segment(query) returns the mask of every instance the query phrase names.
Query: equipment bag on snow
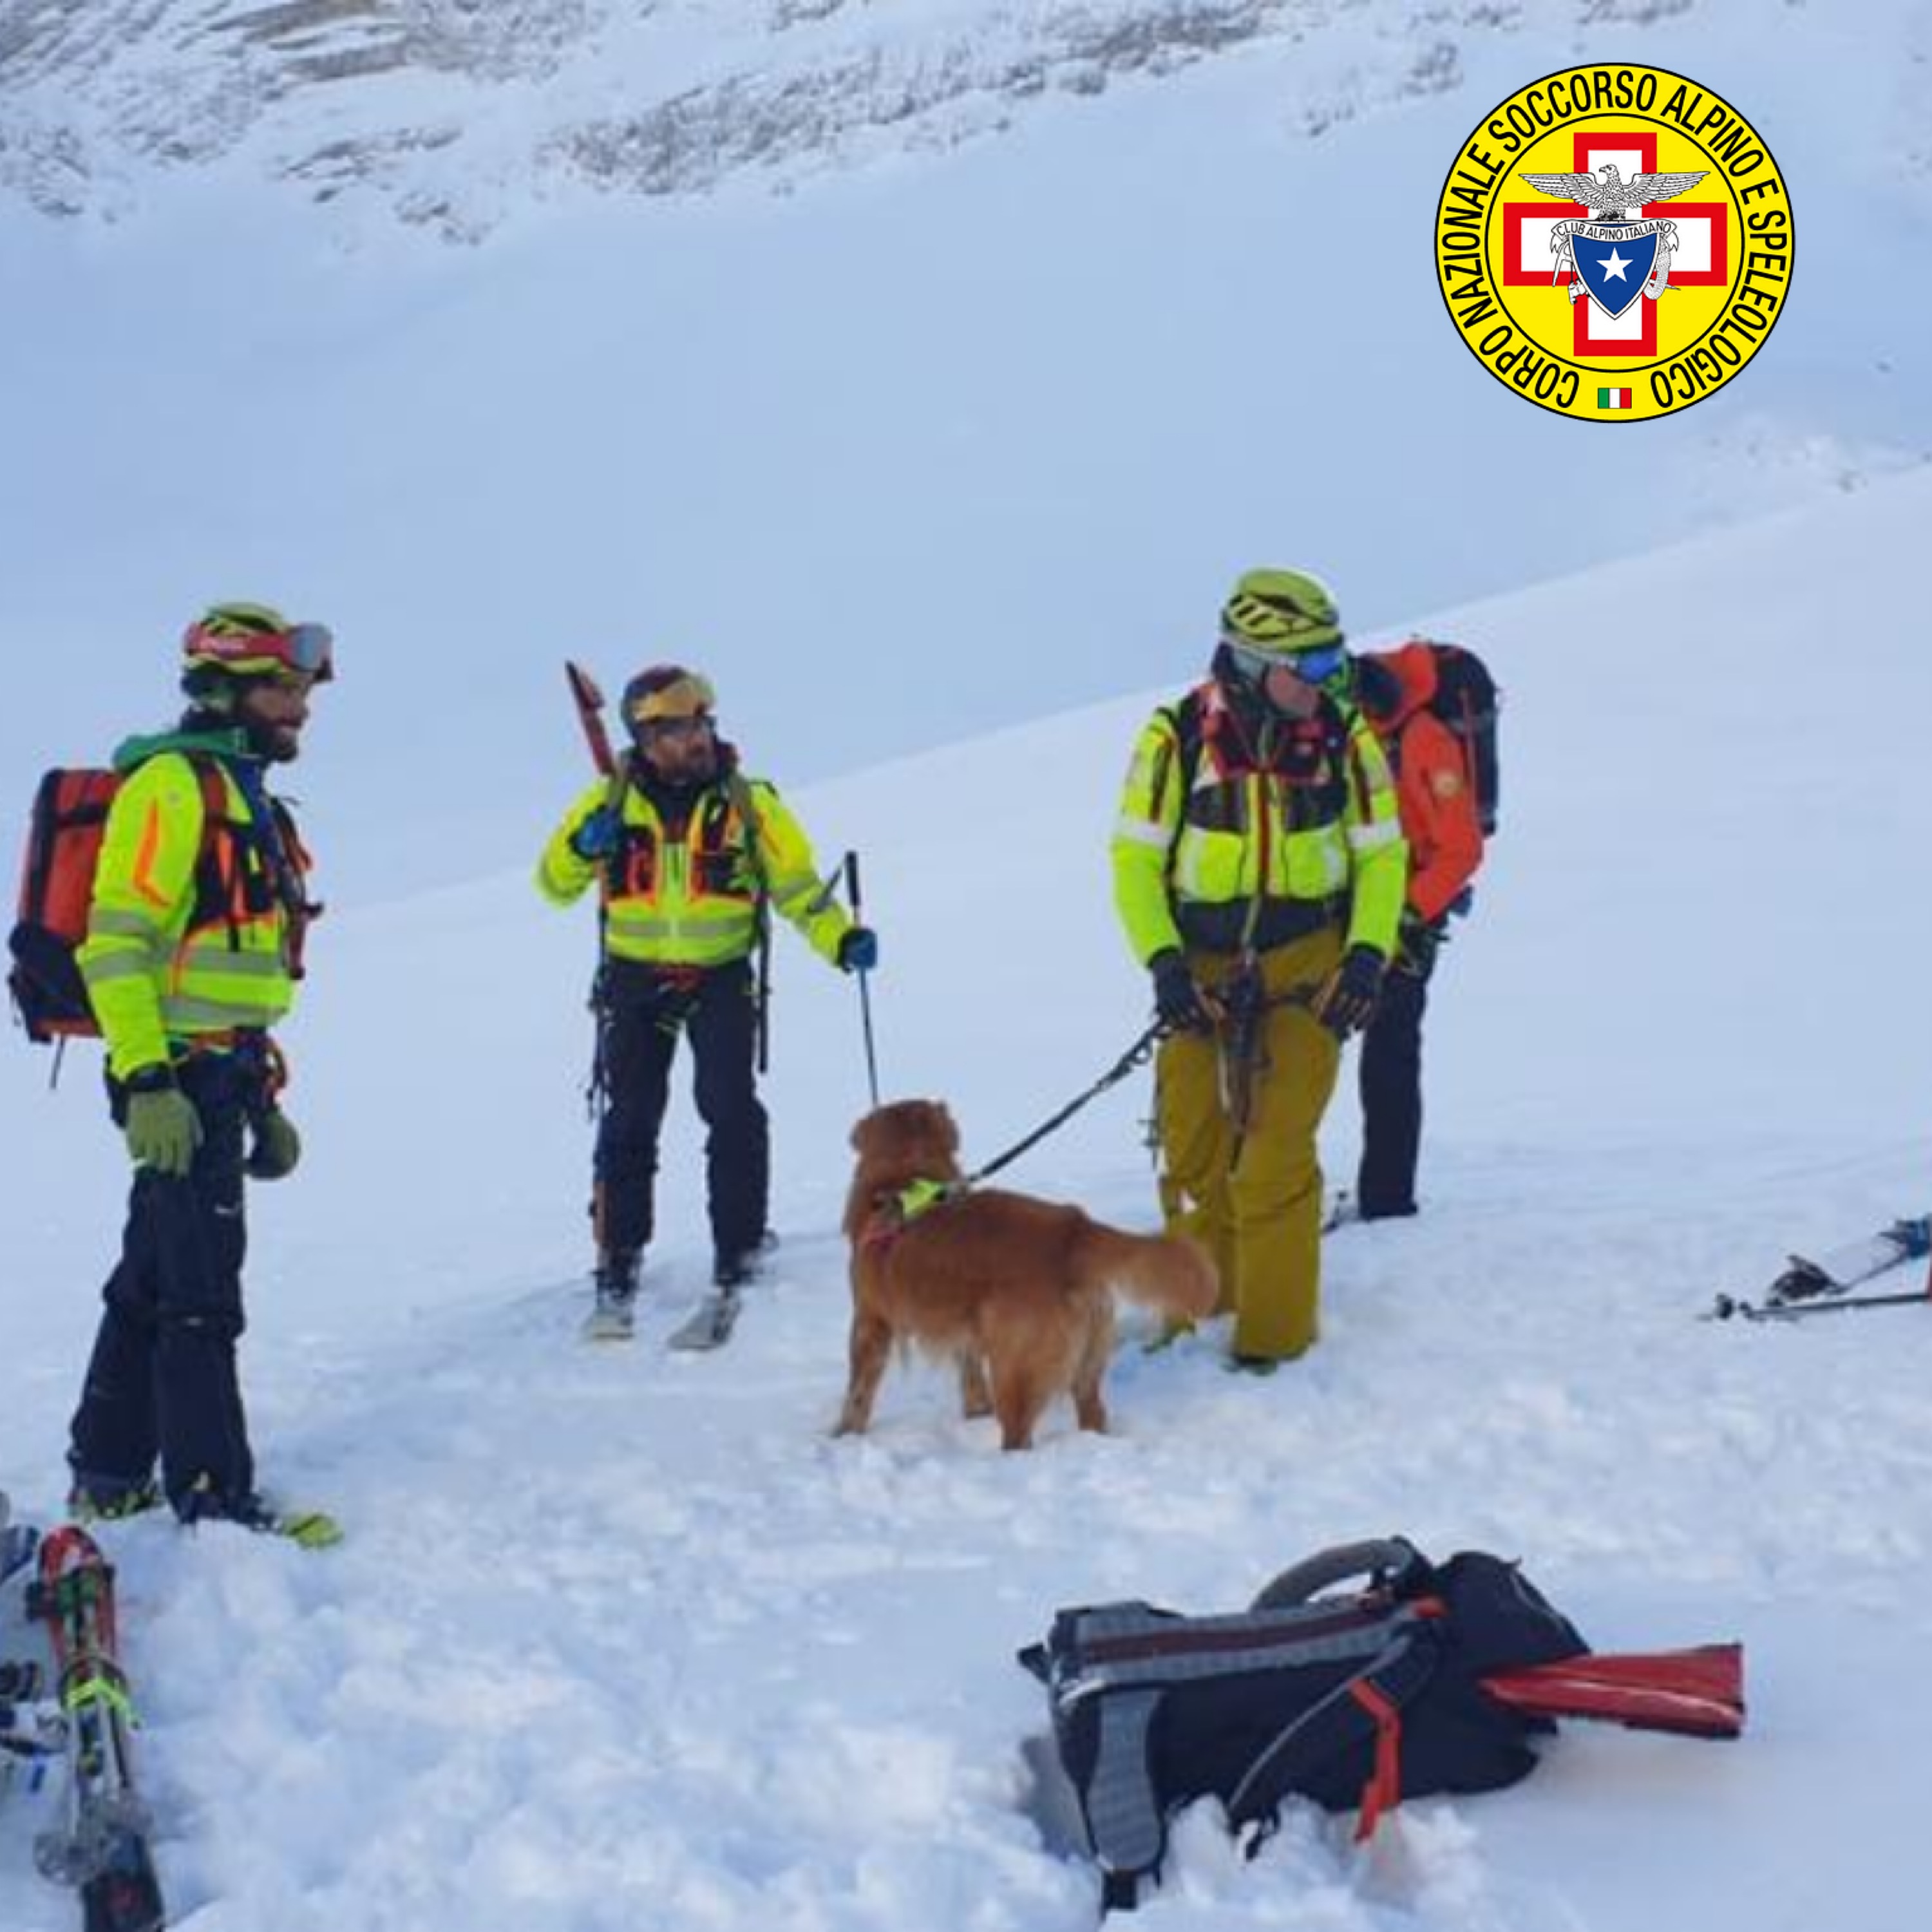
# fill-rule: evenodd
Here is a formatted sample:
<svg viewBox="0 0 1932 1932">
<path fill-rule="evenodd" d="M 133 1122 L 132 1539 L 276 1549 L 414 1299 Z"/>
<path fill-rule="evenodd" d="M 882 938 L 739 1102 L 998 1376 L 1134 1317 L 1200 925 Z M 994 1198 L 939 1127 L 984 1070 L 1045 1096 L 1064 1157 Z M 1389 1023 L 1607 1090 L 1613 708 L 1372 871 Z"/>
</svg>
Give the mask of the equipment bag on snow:
<svg viewBox="0 0 1932 1932">
<path fill-rule="evenodd" d="M 1555 1728 L 1548 1716 L 1505 1703 L 1483 1688 L 1485 1674 L 1588 1654 L 1586 1642 L 1510 1562 L 1467 1551 L 1436 1567 L 1399 1537 L 1328 1550 L 1277 1576 L 1246 1613 L 1189 1618 L 1136 1600 L 1059 1612 L 1045 1642 L 1022 1653 L 1021 1660 L 1047 1684 L 1055 1742 L 1102 1876 L 1104 1908 L 1132 1909 L 1141 1880 L 1159 1870 L 1171 1813 L 1197 1798 L 1218 1796 L 1234 1828 L 1258 1827 L 1251 1850 L 1273 1826 L 1283 1799 L 1299 1794 L 1335 1811 L 1360 1808 L 1359 1838 L 1370 1836 L 1382 1814 L 1408 1796 L 1486 1790 L 1516 1783 L 1536 1765 L 1531 1738 Z M 1316 1593 L 1354 1576 L 1366 1580 L 1355 1592 L 1318 1598 Z"/>
<path fill-rule="evenodd" d="M 41 1043 L 75 1036 L 97 1037 L 98 1029 L 75 955 L 86 935 L 94 880 L 109 811 L 126 775 L 110 770 L 75 768 L 48 771 L 39 784 L 31 814 L 20 880 L 16 922 L 10 935 L 8 986 L 29 1040 Z M 226 798 L 219 770 L 212 763 L 196 759 L 204 802 L 211 824 L 226 816 Z"/>
</svg>

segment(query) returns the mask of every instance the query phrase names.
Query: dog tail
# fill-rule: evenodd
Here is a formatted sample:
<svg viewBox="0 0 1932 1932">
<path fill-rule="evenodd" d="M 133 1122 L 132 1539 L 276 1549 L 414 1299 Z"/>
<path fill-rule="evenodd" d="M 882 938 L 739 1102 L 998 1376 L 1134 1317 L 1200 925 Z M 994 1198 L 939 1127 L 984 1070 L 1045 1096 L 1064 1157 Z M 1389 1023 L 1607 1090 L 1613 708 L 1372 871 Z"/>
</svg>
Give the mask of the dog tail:
<svg viewBox="0 0 1932 1932">
<path fill-rule="evenodd" d="M 1090 1220 L 1078 1238 L 1075 1262 L 1083 1279 L 1110 1285 L 1128 1298 L 1175 1319 L 1203 1319 L 1215 1312 L 1220 1290 L 1214 1262 L 1204 1246 L 1185 1236 L 1132 1234 Z"/>
</svg>

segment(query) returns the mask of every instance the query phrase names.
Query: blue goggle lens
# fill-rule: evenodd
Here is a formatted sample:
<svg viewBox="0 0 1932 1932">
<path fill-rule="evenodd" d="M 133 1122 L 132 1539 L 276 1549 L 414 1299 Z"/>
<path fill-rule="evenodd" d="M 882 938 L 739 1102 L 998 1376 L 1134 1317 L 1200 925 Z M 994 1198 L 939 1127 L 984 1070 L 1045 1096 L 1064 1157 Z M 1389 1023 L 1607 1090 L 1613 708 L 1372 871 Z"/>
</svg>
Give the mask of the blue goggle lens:
<svg viewBox="0 0 1932 1932">
<path fill-rule="evenodd" d="M 1346 660 L 1346 648 L 1340 644 L 1301 652 L 1264 651 L 1229 640 L 1228 648 L 1244 674 L 1257 683 L 1271 670 L 1286 668 L 1306 683 L 1320 684 L 1336 674 Z"/>
</svg>

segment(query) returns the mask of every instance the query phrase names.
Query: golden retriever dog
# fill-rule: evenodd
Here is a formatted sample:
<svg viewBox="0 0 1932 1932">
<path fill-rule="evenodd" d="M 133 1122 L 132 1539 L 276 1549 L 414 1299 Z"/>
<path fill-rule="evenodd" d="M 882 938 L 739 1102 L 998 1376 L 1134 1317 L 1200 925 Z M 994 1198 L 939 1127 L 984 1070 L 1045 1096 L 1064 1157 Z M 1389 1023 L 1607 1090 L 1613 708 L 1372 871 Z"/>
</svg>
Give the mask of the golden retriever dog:
<svg viewBox="0 0 1932 1932">
<path fill-rule="evenodd" d="M 960 1181 L 958 1130 L 943 1103 L 916 1100 L 885 1106 L 860 1119 L 850 1133 L 857 1163 L 844 1214 L 854 1302 L 849 1380 L 837 1432 L 865 1431 L 892 1344 L 910 1343 L 958 1364 L 966 1414 L 996 1414 L 1005 1450 L 1026 1449 L 1046 1405 L 1061 1390 L 1071 1394 L 1080 1428 L 1100 1432 L 1107 1426 L 1100 1384 L 1114 1342 L 1113 1288 L 1176 1322 L 1212 1314 L 1218 1292 L 1214 1263 L 1204 1250 L 1186 1238 L 1130 1234 L 1094 1221 L 1078 1208 L 1001 1190 L 975 1188 L 904 1217 L 899 1197 L 913 1184 Z"/>
</svg>

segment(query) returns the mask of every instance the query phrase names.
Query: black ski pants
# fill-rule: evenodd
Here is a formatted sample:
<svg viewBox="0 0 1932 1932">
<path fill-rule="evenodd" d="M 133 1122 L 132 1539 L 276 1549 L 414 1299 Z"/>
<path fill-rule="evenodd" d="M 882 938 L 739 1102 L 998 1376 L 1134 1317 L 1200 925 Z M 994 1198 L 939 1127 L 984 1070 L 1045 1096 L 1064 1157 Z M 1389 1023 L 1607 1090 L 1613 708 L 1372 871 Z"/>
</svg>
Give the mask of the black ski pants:
<svg viewBox="0 0 1932 1932">
<path fill-rule="evenodd" d="M 1364 1220 L 1412 1214 L 1416 1211 L 1415 1186 L 1423 1124 L 1422 1075 L 1423 1023 L 1426 1006 L 1430 974 L 1398 965 L 1387 974 L 1373 1016 L 1362 1036 L 1358 1073 L 1363 1118 L 1363 1144 L 1357 1184 L 1358 1210 Z"/>
<path fill-rule="evenodd" d="M 706 1153 L 710 1221 L 716 1256 L 722 1261 L 755 1250 L 766 1228 L 770 1189 L 769 1122 L 754 1081 L 757 1016 L 749 962 L 704 970 L 656 969 L 626 961 L 607 961 L 601 978 L 602 1069 L 605 1103 L 596 1150 L 593 1220 L 603 1255 L 641 1253 L 654 1232 L 654 1186 L 671 1068 L 680 1037 L 688 1037 L 693 1064 L 694 1105 L 707 1130 Z"/>
<path fill-rule="evenodd" d="M 253 1496 L 255 1472 L 237 1374 L 237 1345 L 245 1327 L 241 1278 L 246 1247 L 244 1166 L 245 1124 L 262 1094 L 260 1064 L 236 1053 L 204 1052 L 177 1064 L 179 1086 L 198 1114 L 203 1138 L 187 1176 L 173 1178 L 137 1168 L 130 1196 L 120 1259 L 103 1290 L 104 1306 L 79 1406 L 71 1420 L 69 1460 L 77 1480 L 102 1497 L 147 1483 L 159 1456 L 164 1490 L 178 1510 L 204 1478 L 218 1509 Z M 124 1123 L 125 1094 L 110 1083 L 110 1102 L 117 1125 Z"/>
</svg>

